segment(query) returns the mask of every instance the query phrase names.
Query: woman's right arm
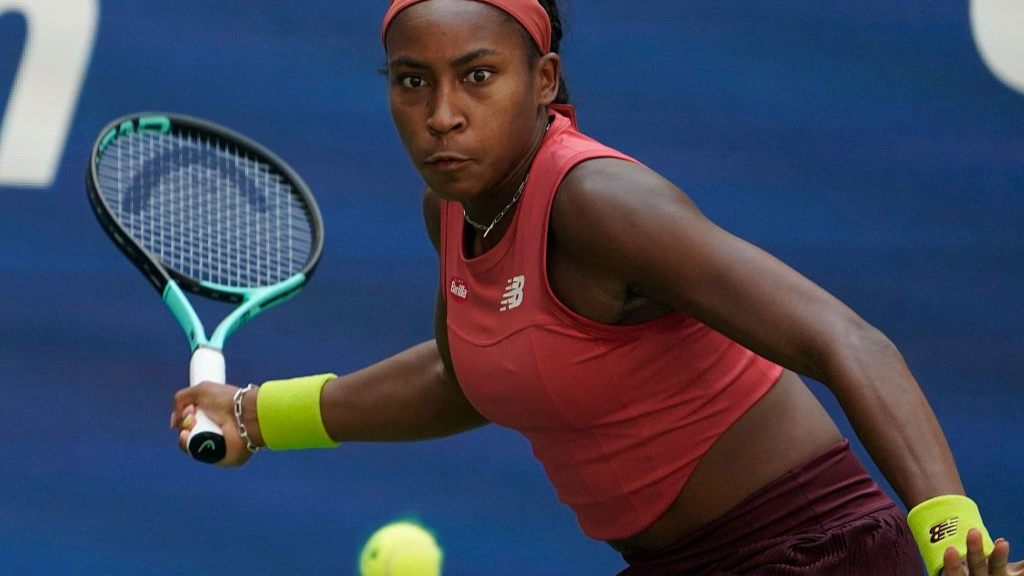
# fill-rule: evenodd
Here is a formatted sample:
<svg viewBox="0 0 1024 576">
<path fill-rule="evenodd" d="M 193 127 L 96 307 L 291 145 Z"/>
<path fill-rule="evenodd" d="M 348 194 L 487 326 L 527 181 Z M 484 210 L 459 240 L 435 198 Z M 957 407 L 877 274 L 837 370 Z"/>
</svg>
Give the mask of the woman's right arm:
<svg viewBox="0 0 1024 576">
<path fill-rule="evenodd" d="M 372 366 L 328 382 L 321 395 L 321 407 L 325 429 L 335 441 L 405 441 L 444 437 L 481 426 L 487 422 L 469 403 L 445 367 L 436 341 L 427 341 Z"/>
<path fill-rule="evenodd" d="M 321 395 L 321 407 L 325 429 L 335 441 L 407 441 L 450 436 L 488 423 L 470 404 L 462 392 L 454 375 L 448 348 L 444 292 L 439 290 L 435 306 L 434 323 L 435 339 L 420 344 L 369 367 L 328 382 Z M 440 251 L 440 200 L 429 188 L 423 194 L 423 214 L 426 228 L 434 249 Z"/>
<path fill-rule="evenodd" d="M 488 421 L 474 409 L 464 395 L 454 375 L 448 346 L 446 322 L 446 305 L 443 291 L 438 290 L 434 318 L 435 339 L 422 343 L 372 366 L 329 382 L 322 393 L 321 408 L 326 431 L 336 441 L 408 441 L 448 436 L 484 425 Z M 428 188 L 423 194 L 423 215 L 428 234 L 435 250 L 440 250 L 440 199 Z"/>
</svg>

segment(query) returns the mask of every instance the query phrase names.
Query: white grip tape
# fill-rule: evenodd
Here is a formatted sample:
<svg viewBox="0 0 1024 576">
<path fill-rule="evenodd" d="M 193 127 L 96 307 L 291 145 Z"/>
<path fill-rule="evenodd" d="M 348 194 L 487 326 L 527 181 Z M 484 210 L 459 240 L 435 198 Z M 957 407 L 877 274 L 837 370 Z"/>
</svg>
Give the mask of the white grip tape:
<svg viewBox="0 0 1024 576">
<path fill-rule="evenodd" d="M 221 384 L 225 383 L 226 377 L 226 372 L 224 356 L 219 350 L 207 347 L 200 347 L 195 350 L 192 356 L 190 363 L 189 380 L 190 386 L 194 386 L 204 381 L 208 381 Z"/>
<path fill-rule="evenodd" d="M 189 377 L 191 387 L 206 381 L 223 384 L 226 378 L 225 360 L 223 354 L 218 350 L 206 347 L 198 347 L 193 354 L 190 363 Z M 205 452 L 210 449 L 209 442 L 192 441 L 198 434 L 206 434 L 202 439 L 208 439 L 211 433 L 219 437 L 219 444 L 223 445 L 223 430 L 201 410 L 197 409 L 194 416 L 195 424 L 190 433 L 188 443 L 189 451 L 194 458 L 208 462 L 215 461 L 203 457 Z"/>
</svg>

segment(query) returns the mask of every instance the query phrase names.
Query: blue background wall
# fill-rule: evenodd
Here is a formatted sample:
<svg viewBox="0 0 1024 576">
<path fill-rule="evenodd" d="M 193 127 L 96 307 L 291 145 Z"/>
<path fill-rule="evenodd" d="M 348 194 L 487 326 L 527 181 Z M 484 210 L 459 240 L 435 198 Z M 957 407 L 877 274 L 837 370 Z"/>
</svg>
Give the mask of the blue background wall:
<svg viewBox="0 0 1024 576">
<path fill-rule="evenodd" d="M 353 574 L 358 547 L 375 527 L 397 516 L 414 513 L 436 529 L 448 554 L 446 575 L 614 574 L 623 564 L 612 550 L 583 536 L 519 436 L 495 426 L 452 439 L 406 445 L 347 445 L 334 452 L 262 454 L 243 469 L 224 471 L 192 463 L 178 452 L 167 421 L 172 393 L 187 381 L 188 346 L 152 289 L 103 236 L 86 204 L 81 180 L 90 144 L 105 122 L 128 111 L 163 110 L 189 113 L 228 125 L 275 149 L 303 175 L 317 194 L 328 226 L 328 246 L 318 275 L 302 296 L 240 331 L 227 346 L 229 380 L 242 383 L 317 371 L 348 372 L 428 338 L 437 263 L 420 224 L 419 179 L 406 160 L 387 115 L 378 24 L 385 2 L 309 0 L 294 2 L 104 0 L 95 47 L 56 178 L 49 187 L 0 186 L 0 560 L 0 574 Z M 857 3 L 700 1 L 621 2 L 588 0 L 567 5 L 566 71 L 584 131 L 643 160 L 684 188 L 717 223 L 769 250 L 849 303 L 899 344 L 946 428 L 968 490 L 981 504 L 992 532 L 1024 547 L 1020 482 L 1024 315 L 1018 300 L 1024 287 L 1024 96 L 994 78 L 975 48 L 968 3 L 865 0 Z M 0 111 L 5 107 L 27 36 L 26 19 L 15 10 L 0 14 Z M 814 385 L 830 409 L 841 418 L 834 403 Z"/>
</svg>

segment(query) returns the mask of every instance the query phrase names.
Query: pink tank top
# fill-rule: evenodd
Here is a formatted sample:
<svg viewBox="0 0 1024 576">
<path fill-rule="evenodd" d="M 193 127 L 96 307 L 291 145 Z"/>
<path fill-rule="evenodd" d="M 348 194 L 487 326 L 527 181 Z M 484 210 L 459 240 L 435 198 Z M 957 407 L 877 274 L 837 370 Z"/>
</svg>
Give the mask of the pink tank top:
<svg viewBox="0 0 1024 576">
<path fill-rule="evenodd" d="M 508 230 L 497 246 L 476 258 L 467 258 L 463 249 L 465 225 L 460 203 L 442 202 L 441 272 L 446 294 L 448 336 L 455 373 L 468 400 L 487 419 L 525 434 L 556 489 L 559 499 L 573 509 L 585 534 L 601 541 L 633 536 L 652 524 L 674 502 L 699 460 L 721 434 L 772 387 L 782 369 L 682 313 L 671 313 L 644 324 L 625 326 L 603 325 L 572 312 L 553 295 L 546 273 L 548 223 L 555 192 L 570 168 L 586 160 L 600 157 L 633 160 L 578 133 L 570 111 L 559 107 L 553 122 L 534 161 L 527 184 Z"/>
</svg>

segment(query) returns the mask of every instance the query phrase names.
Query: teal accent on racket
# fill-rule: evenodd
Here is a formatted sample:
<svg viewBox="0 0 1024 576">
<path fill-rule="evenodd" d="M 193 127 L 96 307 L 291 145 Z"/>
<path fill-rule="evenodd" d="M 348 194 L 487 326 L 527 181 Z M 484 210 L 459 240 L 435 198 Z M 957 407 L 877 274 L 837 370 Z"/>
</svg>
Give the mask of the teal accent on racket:
<svg viewBox="0 0 1024 576">
<path fill-rule="evenodd" d="M 296 295 L 313 274 L 323 248 L 323 221 L 309 188 L 283 160 L 244 136 L 208 122 L 175 114 L 147 113 L 118 118 L 102 130 L 93 147 L 87 170 L 87 192 L 90 203 L 105 232 L 156 288 L 188 338 L 192 356 L 190 362 L 190 386 L 206 381 L 224 384 L 226 375 L 222 351 L 228 337 L 245 323 L 271 307 Z M 189 452 L 198 460 L 211 463 L 221 460 L 226 451 L 222 430 L 199 409 L 188 443 Z M 203 324 L 190 301 L 188 293 L 237 304 L 208 337 Z"/>
</svg>

